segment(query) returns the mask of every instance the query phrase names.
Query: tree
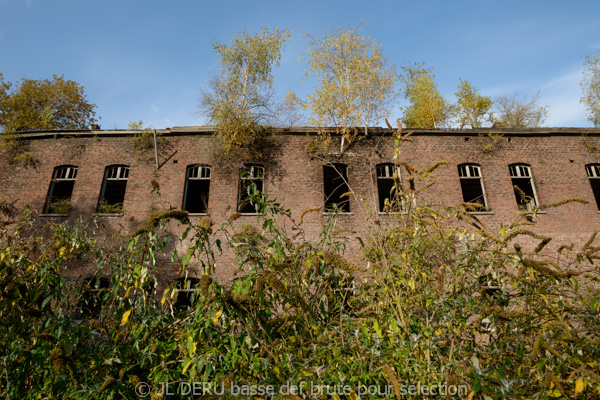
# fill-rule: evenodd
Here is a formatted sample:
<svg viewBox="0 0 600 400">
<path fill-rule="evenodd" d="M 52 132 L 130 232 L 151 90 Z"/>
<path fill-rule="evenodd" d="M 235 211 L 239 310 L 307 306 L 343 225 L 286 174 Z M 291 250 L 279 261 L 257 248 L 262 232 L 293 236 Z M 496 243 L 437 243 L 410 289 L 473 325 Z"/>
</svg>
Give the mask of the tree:
<svg viewBox="0 0 600 400">
<path fill-rule="evenodd" d="M 496 109 L 496 126 L 500 127 L 515 128 L 528 128 L 541 126 L 544 122 L 548 114 L 547 106 L 538 106 L 538 102 L 540 94 L 538 92 L 530 98 L 519 98 L 518 92 L 510 96 L 500 96 L 495 99 Z"/>
<path fill-rule="evenodd" d="M 460 129 L 469 126 L 472 128 L 478 128 L 482 127 L 486 120 L 492 123 L 493 117 L 491 110 L 493 102 L 489 97 L 480 95 L 478 89 L 474 88 L 470 82 L 460 79 L 458 86 L 459 90 L 455 94 L 457 98 L 456 111 L 457 122 Z"/>
<path fill-rule="evenodd" d="M 402 77 L 404 84 L 404 96 L 411 104 L 404 109 L 403 125 L 414 128 L 419 128 L 432 129 L 445 127 L 448 123 L 453 113 L 453 107 L 440 93 L 435 82 L 430 68 L 425 68 L 423 64 L 415 64 L 402 67 L 404 73 Z"/>
<path fill-rule="evenodd" d="M 582 89 L 583 95 L 580 102 L 584 104 L 588 112 L 588 120 L 593 123 L 595 127 L 600 127 L 600 52 L 595 54 L 586 56 L 584 63 L 583 79 L 580 83 Z"/>
<path fill-rule="evenodd" d="M 266 27 L 261 32 L 251 35 L 245 32 L 233 37 L 228 45 L 215 42 L 213 46 L 220 59 L 221 72 L 210 80 L 208 89 L 201 93 L 201 108 L 216 127 L 216 133 L 221 139 L 223 146 L 227 150 L 251 145 L 262 131 L 264 126 L 274 123 L 273 81 L 272 69 L 280 63 L 282 49 L 285 42 L 291 38 L 291 33 L 286 30 L 281 32 L 277 29 L 271 31 Z"/>
<path fill-rule="evenodd" d="M 288 91 L 280 103 L 277 111 L 279 123 L 278 125 L 284 128 L 290 128 L 294 126 L 305 126 L 305 111 L 307 107 L 306 103 L 299 97 L 297 95 L 294 91 L 288 90 Z"/>
<path fill-rule="evenodd" d="M 383 54 L 383 47 L 372 38 L 362 36 L 360 27 L 351 26 L 345 30 L 340 27 L 324 33 L 322 37 L 307 35 L 309 41 L 305 55 L 308 65 L 306 76 L 316 75 L 318 83 L 313 94 L 308 96 L 308 103 L 312 109 L 313 123 L 320 127 L 337 127 L 345 139 L 351 140 L 356 134 L 356 128 L 363 127 L 366 135 L 370 125 L 387 117 L 398 94 L 396 89 L 398 80 L 394 65 Z"/>
<path fill-rule="evenodd" d="M 95 118 L 95 105 L 88 102 L 84 93 L 84 87 L 73 81 L 54 75 L 52 79 L 38 80 L 22 79 L 14 85 L 3 80 L 2 74 L 0 74 L 0 127 L 3 133 L 15 133 L 27 131 L 55 129 L 84 129 L 97 122 Z"/>
</svg>

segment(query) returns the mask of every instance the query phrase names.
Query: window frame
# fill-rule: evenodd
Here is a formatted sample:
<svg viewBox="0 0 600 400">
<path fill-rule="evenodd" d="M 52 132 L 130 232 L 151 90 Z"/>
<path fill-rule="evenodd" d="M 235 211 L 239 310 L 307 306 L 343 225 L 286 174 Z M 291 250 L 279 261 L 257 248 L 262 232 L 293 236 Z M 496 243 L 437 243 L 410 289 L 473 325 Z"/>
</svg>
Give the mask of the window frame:
<svg viewBox="0 0 600 400">
<path fill-rule="evenodd" d="M 82 296 L 76 306 L 78 319 L 92 319 L 98 316 L 102 307 L 102 300 L 101 296 L 103 292 L 110 290 L 110 282 L 109 278 L 96 276 L 88 278 L 82 280 L 83 288 Z M 89 285 L 89 289 L 85 288 Z"/>
<path fill-rule="evenodd" d="M 97 213 L 104 215 L 122 215 L 123 211 L 126 193 L 127 183 L 129 179 L 130 166 L 123 164 L 113 164 L 105 167 L 105 171 L 98 203 L 97 208 Z M 103 202 L 106 196 L 106 191 L 109 181 L 126 181 L 123 190 L 123 199 L 122 203 L 106 204 L 113 207 L 118 204 L 122 204 L 119 212 L 111 212 L 110 213 L 102 212 Z M 116 170 L 116 177 L 110 176 L 113 170 Z M 125 177 L 119 176 L 121 175 L 125 175 Z"/>
<path fill-rule="evenodd" d="M 341 214 L 352 214 L 350 206 L 350 199 L 348 196 L 347 200 L 342 200 L 341 196 L 346 193 L 350 192 L 348 180 L 348 165 L 343 163 L 328 163 L 323 165 L 323 188 L 324 202 L 323 204 L 324 214 L 333 213 L 337 212 Z M 333 168 L 338 177 L 342 179 L 342 183 L 334 188 L 328 196 L 327 190 L 328 188 L 326 180 L 326 168 Z M 340 203 L 328 203 L 329 198 L 337 192 L 340 187 L 345 187 L 345 190 L 339 195 Z M 339 206 L 336 208 L 328 207 L 328 204 L 335 204 Z M 335 184 L 332 179 L 331 186 L 333 187 Z"/>
<path fill-rule="evenodd" d="M 403 200 L 399 211 L 385 211 L 385 199 L 389 199 L 390 203 L 392 198 L 391 190 L 394 186 L 394 178 L 393 173 L 396 172 L 401 185 L 401 171 L 400 166 L 393 163 L 380 163 L 375 166 L 375 173 L 377 188 L 377 192 L 378 200 L 377 198 L 378 212 L 380 214 L 390 214 L 401 213 L 405 211 L 405 205 Z M 388 194 L 389 197 L 383 199 L 382 202 L 381 195 L 382 189 L 380 185 L 380 181 L 391 181 L 392 185 Z M 385 167 L 385 176 L 380 175 L 380 169 Z"/>
<path fill-rule="evenodd" d="M 192 299 L 193 300 L 194 293 L 200 291 L 200 279 L 196 277 L 181 277 L 176 279 L 175 284 L 177 291 L 177 297 L 175 300 L 175 306 L 180 310 L 185 310 L 193 305 Z M 185 284 L 185 288 L 182 288 L 182 283 Z"/>
<path fill-rule="evenodd" d="M 515 195 L 515 199 L 517 203 L 519 210 L 524 211 L 531 212 L 536 207 L 540 204 L 539 201 L 535 185 L 531 168 L 530 164 L 520 163 L 514 163 L 509 165 L 509 173 L 511 178 L 511 182 Z M 519 199 L 518 193 L 514 190 L 514 186 L 516 186 L 513 181 L 515 179 L 523 179 L 528 177 L 532 190 L 532 195 L 533 205 L 531 205 L 531 202 L 524 205 L 524 207 L 520 204 Z M 529 175 L 522 175 L 522 171 L 527 171 Z M 513 175 L 513 171 L 518 172 L 518 175 Z"/>
<path fill-rule="evenodd" d="M 182 206 L 182 210 L 188 211 L 190 215 L 208 215 L 208 210 L 210 195 L 210 184 L 212 177 L 212 166 L 205 164 L 191 164 L 186 167 L 186 173 Z M 204 205 L 204 211 L 200 212 L 192 212 L 188 209 L 191 208 L 188 203 L 188 197 L 190 186 L 190 180 L 195 181 L 208 181 L 206 192 L 206 199 Z M 195 169 L 199 170 L 196 177 L 190 177 L 190 172 Z M 206 171 L 208 171 L 207 176 L 204 176 Z"/>
<path fill-rule="evenodd" d="M 490 210 L 485 189 L 481 168 L 481 165 L 474 163 L 463 163 L 457 165 L 459 180 L 464 203 L 469 203 L 473 204 L 473 201 L 465 201 L 465 191 L 462 182 L 467 180 L 473 181 L 478 180 L 480 185 L 481 191 L 481 197 L 483 201 L 482 207 L 476 210 L 468 211 L 472 213 L 487 212 Z M 473 175 L 473 172 L 477 172 L 478 176 Z M 463 175 L 463 169 L 466 174 L 467 175 Z"/>
<path fill-rule="evenodd" d="M 238 195 L 237 208 L 238 212 L 243 215 L 255 215 L 258 213 L 255 206 L 250 202 L 245 203 L 244 199 L 247 197 L 247 188 L 253 183 L 261 182 L 257 185 L 257 189 L 262 195 L 264 192 L 265 168 L 260 164 L 250 163 L 248 164 L 241 164 L 239 175 Z M 250 175 L 244 176 L 244 171 L 249 171 Z"/>
<path fill-rule="evenodd" d="M 51 215 L 69 215 L 71 207 L 72 192 L 73 192 L 76 179 L 78 171 L 78 167 L 74 165 L 61 165 L 55 167 L 52 174 L 52 177 L 44 206 L 44 214 Z M 70 189 L 70 193 L 68 197 L 69 203 L 69 212 L 65 213 L 53 213 L 49 211 L 53 203 L 51 200 L 56 190 L 57 186 L 60 182 L 72 182 L 72 185 Z M 64 176 L 59 176 L 62 171 L 66 171 L 65 172 Z"/>
<path fill-rule="evenodd" d="M 597 206 L 599 213 L 600 211 L 600 163 L 591 163 L 585 165 L 587 177 L 591 187 Z M 595 185 L 591 182 L 596 181 L 597 189 Z"/>
</svg>

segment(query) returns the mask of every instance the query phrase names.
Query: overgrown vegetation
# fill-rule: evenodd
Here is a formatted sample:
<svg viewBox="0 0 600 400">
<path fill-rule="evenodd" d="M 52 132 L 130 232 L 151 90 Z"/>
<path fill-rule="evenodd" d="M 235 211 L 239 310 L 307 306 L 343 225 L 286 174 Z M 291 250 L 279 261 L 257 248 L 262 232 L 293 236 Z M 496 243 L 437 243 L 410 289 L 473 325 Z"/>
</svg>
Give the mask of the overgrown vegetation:
<svg viewBox="0 0 600 400">
<path fill-rule="evenodd" d="M 312 124 L 321 129 L 320 133 L 326 141 L 330 132 L 327 128 L 334 127 L 337 133 L 342 135 L 343 139 L 349 143 L 357 136 L 361 129 L 368 136 L 368 128 L 388 116 L 398 95 L 397 85 L 398 79 L 394 64 L 387 58 L 383 56 L 383 46 L 371 37 L 366 38 L 362 35 L 360 26 L 351 26 L 346 29 L 340 28 L 326 32 L 320 37 L 313 35 L 304 35 L 308 40 L 304 57 L 307 63 L 306 77 L 314 76 L 319 80 L 314 92 L 308 95 L 308 104 L 312 111 Z"/>
<path fill-rule="evenodd" d="M 225 151 L 233 149 L 251 147 L 260 137 L 269 133 L 267 127 L 276 126 L 276 106 L 273 100 L 273 84 L 272 69 L 280 64 L 282 46 L 291 38 L 291 33 L 287 31 L 271 30 L 264 28 L 261 32 L 253 35 L 243 32 L 232 38 L 230 45 L 215 42 L 213 46 L 220 59 L 221 72 L 210 80 L 208 89 L 201 92 L 201 107 L 211 123 L 215 125 L 217 137 L 221 140 L 222 146 Z"/>
<path fill-rule="evenodd" d="M 453 105 L 441 95 L 434 80 L 434 76 L 431 68 L 425 68 L 424 63 L 415 63 L 415 64 L 403 66 L 402 68 L 404 72 L 401 78 L 404 83 L 404 87 L 403 96 L 410 102 L 409 106 L 405 107 L 402 121 L 405 126 L 412 128 L 439 129 L 448 126 L 453 114 Z"/>
<path fill-rule="evenodd" d="M 103 199 L 99 206 L 98 211 L 101 214 L 119 214 L 123 212 L 123 203 L 120 203 L 110 204 L 105 200 L 107 199 Z"/>
<path fill-rule="evenodd" d="M 143 157 L 154 151 L 155 145 L 154 137 L 157 136 L 157 145 L 161 147 L 164 143 L 163 139 L 158 137 L 162 135 L 162 133 L 147 127 L 143 127 L 144 124 L 142 119 L 138 121 L 129 121 L 128 125 L 128 129 L 135 131 L 131 144 L 139 158 Z"/>
<path fill-rule="evenodd" d="M 500 96 L 495 99 L 496 115 L 495 127 L 516 128 L 534 128 L 542 126 L 548 115 L 548 110 L 547 106 L 542 106 L 538 105 L 540 94 L 539 92 L 530 97 L 520 97 L 518 92 L 510 96 Z"/>
<path fill-rule="evenodd" d="M 479 134 L 480 147 L 482 152 L 490 155 L 495 153 L 499 146 L 500 140 L 505 136 L 502 134 L 496 134 L 492 132 L 488 132 L 488 134 Z"/>
<path fill-rule="evenodd" d="M 48 214 L 68 214 L 71 209 L 71 203 L 69 198 L 63 199 L 65 198 L 60 198 L 52 197 L 49 202 L 48 207 Z"/>
<path fill-rule="evenodd" d="M 524 213 L 495 231 L 464 209 L 420 204 L 416 190 L 442 162 L 420 171 L 402 163 L 410 175 L 406 188 L 396 179 L 390 202 L 403 209 L 389 225 L 374 220 L 368 236 L 361 238 L 363 259 L 354 265 L 344 259 L 348 233 L 336 227 L 336 216 L 332 214 L 316 237 L 305 233 L 301 217 L 320 208 L 308 209 L 296 222 L 289 209 L 253 190 L 249 199 L 260 211 L 255 225 L 236 225 L 236 213 L 218 227 L 207 217 L 194 225 L 182 210 L 165 210 L 157 213 L 122 246 L 100 245 L 93 235 L 95 223 L 49 224 L 38 231 L 30 214 L 0 232 L 0 353 L 2 394 L 8 398 L 134 398 L 140 390 L 152 390 L 152 398 L 161 398 L 162 382 L 170 382 L 169 391 L 188 390 L 184 382 L 205 382 L 229 389 L 249 385 L 273 385 L 276 395 L 285 385 L 305 388 L 301 398 L 316 394 L 317 386 L 338 392 L 340 398 L 422 398 L 406 392 L 408 384 L 458 386 L 469 399 L 560 398 L 596 399 L 600 393 L 600 312 L 598 253 L 595 234 L 581 247 L 552 245 L 552 239 L 533 233 L 531 213 Z M 198 277 L 200 282 L 191 296 L 191 308 L 181 308 L 176 302 L 180 288 L 171 284 L 161 293 L 156 291 L 158 260 L 169 259 L 165 221 L 173 218 L 186 227 L 182 237 L 189 251 L 171 267 L 182 277 Z M 215 260 L 224 245 L 234 247 L 239 275 L 230 285 L 223 285 L 214 277 Z M 108 288 L 96 288 L 62 277 L 66 267 L 97 264 L 97 277 L 107 278 Z M 86 315 L 77 304 L 96 309 Z M 364 393 L 375 386 L 383 395 Z M 395 139 L 399 145 L 406 138 L 399 131 Z"/>
<path fill-rule="evenodd" d="M 596 52 L 595 54 L 590 54 L 586 56 L 584 63 L 583 77 L 580 83 L 582 94 L 580 101 L 585 107 L 588 113 L 588 120 L 593 123 L 595 127 L 600 127 L 600 53 Z"/>
</svg>

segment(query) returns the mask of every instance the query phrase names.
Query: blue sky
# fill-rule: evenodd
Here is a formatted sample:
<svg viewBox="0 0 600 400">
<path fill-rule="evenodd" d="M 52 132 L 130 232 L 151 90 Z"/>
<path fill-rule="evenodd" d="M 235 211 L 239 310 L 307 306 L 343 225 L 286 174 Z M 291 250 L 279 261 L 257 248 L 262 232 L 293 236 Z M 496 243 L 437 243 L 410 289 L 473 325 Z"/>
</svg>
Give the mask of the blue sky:
<svg viewBox="0 0 600 400">
<path fill-rule="evenodd" d="M 44 79 L 54 74 L 62 75 L 83 85 L 89 101 L 96 105 L 102 129 L 126 128 L 128 121 L 144 119 L 145 125 L 160 128 L 206 124 L 206 120 L 198 111 L 199 91 L 218 70 L 218 60 L 211 44 L 215 41 L 226 42 L 239 31 L 257 32 L 263 27 L 292 30 L 293 40 L 287 44 L 280 67 L 275 73 L 275 87 L 282 97 L 291 88 L 303 97 L 311 91 L 311 82 L 300 83 L 306 66 L 297 60 L 305 45 L 304 33 L 319 34 L 333 27 L 346 27 L 369 18 L 362 32 L 377 39 L 384 47 L 385 55 L 398 65 L 422 61 L 434 69 L 437 84 L 443 95 L 453 101 L 459 78 L 469 80 L 484 94 L 492 97 L 516 92 L 529 96 L 541 90 L 540 103 L 550 107 L 546 126 L 591 126 L 579 101 L 581 94 L 579 85 L 585 55 L 600 50 L 600 1 L 470 1 L 464 0 L 382 1 L 328 0 L 280 1 L 130 0 L 0 0 L 0 70 L 5 80 L 13 82 L 21 78 Z M 402 111 L 395 109 L 392 119 L 399 117 Z"/>
</svg>

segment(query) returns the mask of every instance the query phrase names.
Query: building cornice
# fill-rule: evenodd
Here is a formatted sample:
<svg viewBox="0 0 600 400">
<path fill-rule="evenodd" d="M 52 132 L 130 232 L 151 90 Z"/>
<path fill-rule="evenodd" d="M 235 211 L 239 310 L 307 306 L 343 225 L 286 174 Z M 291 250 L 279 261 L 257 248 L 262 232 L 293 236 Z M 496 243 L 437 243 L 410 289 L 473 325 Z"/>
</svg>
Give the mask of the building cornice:
<svg viewBox="0 0 600 400">
<path fill-rule="evenodd" d="M 476 136 L 492 134 L 514 137 L 566 136 L 600 136 L 600 128 L 543 127 L 545 128 L 489 128 L 467 129 L 403 129 L 404 134 L 411 132 L 413 136 Z M 71 138 L 76 137 L 130 137 L 141 131 L 131 130 L 120 130 L 54 130 L 25 132 L 18 134 L 21 139 L 29 140 L 65 137 Z M 175 127 L 163 129 L 156 129 L 157 134 L 164 136 L 206 136 L 214 134 L 215 130 L 214 126 L 190 126 L 186 127 Z M 289 135 L 317 135 L 322 130 L 311 127 L 293 127 L 289 128 L 273 129 L 274 133 Z M 391 133 L 388 129 L 379 127 L 370 127 L 368 135 L 390 135 Z M 336 128 L 327 128 L 328 133 L 336 134 Z M 363 135 L 362 130 L 359 130 L 359 135 Z"/>
</svg>

